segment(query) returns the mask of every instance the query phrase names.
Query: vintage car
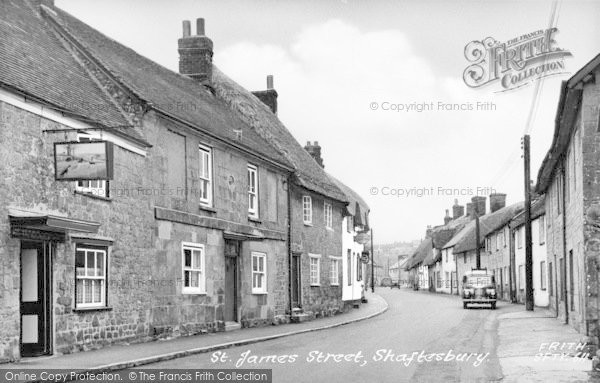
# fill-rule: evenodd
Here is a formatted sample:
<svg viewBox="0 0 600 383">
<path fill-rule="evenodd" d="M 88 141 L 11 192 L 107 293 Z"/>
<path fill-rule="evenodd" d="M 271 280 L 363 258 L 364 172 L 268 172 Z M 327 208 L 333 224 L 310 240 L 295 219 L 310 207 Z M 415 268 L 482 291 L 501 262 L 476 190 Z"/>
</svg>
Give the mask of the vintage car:
<svg viewBox="0 0 600 383">
<path fill-rule="evenodd" d="M 496 303 L 497 299 L 495 278 L 493 274 L 484 269 L 482 270 L 473 269 L 473 270 L 466 272 L 463 277 L 462 292 L 463 308 L 466 309 L 469 304 L 490 304 L 492 309 L 496 309 Z"/>
</svg>

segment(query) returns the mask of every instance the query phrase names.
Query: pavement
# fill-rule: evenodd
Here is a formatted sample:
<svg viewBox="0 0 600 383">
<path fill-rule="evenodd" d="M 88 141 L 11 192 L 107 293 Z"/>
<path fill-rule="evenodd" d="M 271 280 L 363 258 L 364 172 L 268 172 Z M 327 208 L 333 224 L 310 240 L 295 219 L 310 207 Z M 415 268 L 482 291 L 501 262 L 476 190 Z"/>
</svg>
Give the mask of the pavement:
<svg viewBox="0 0 600 383">
<path fill-rule="evenodd" d="M 333 363 L 314 364 L 301 360 L 291 365 L 259 366 L 271 368 L 278 382 L 292 382 L 305 380 L 337 382 L 356 381 L 403 382 L 462 381 L 541 382 L 600 382 L 592 373 L 592 361 L 580 354 L 594 350 L 582 349 L 581 344 L 586 338 L 567 325 L 562 324 L 549 310 L 537 308 L 532 312 L 525 311 L 524 306 L 500 302 L 497 310 L 477 309 L 463 310 L 459 297 L 427 292 L 381 288 L 377 294 L 367 293 L 368 303 L 346 313 L 335 316 L 302 323 L 248 329 L 126 345 L 114 345 L 98 350 L 40 358 L 25 359 L 17 363 L 1 364 L 0 369 L 58 369 L 96 372 L 122 370 L 152 364 L 151 368 L 191 368 L 214 365 L 210 355 L 215 351 L 226 349 L 233 359 L 251 348 L 243 346 L 254 344 L 251 349 L 252 354 L 262 355 L 295 353 L 304 356 L 315 350 L 344 353 L 362 351 L 368 363 L 359 366 Z M 409 365 L 393 361 L 375 363 L 371 357 L 383 349 L 398 355 L 423 350 L 427 352 L 473 352 L 489 355 L 483 364 L 474 367 L 473 363 L 445 362 L 420 363 L 416 361 Z"/>
<path fill-rule="evenodd" d="M 25 358 L 15 363 L 0 364 L 0 369 L 22 370 L 27 369 L 39 369 L 43 370 L 58 369 L 84 371 L 115 371 L 197 354 L 207 353 L 222 349 L 246 345 L 306 333 L 333 328 L 372 318 L 385 312 L 388 308 L 387 302 L 379 295 L 367 292 L 366 296 L 368 303 L 361 304 L 360 308 L 338 315 L 301 323 L 246 329 L 228 332 L 222 332 L 141 343 L 112 345 L 98 350 L 53 356 L 32 358 Z"/>
<path fill-rule="evenodd" d="M 579 333 L 568 325 L 562 324 L 549 310 L 536 308 L 532 311 L 525 311 L 523 305 L 513 305 L 521 310 L 498 315 L 498 337 L 497 354 L 504 378 L 502 382 L 579 382 L 598 381 L 589 374 L 592 370 L 592 360 L 581 354 L 589 351 L 584 345 L 586 337 Z"/>
</svg>

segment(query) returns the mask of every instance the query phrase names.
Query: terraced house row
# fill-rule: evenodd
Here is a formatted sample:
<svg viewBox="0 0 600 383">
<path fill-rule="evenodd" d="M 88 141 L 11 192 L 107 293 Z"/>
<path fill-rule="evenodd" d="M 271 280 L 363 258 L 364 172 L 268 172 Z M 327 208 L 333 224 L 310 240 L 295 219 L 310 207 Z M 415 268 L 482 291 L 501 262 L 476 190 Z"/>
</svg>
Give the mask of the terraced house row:
<svg viewBox="0 0 600 383">
<path fill-rule="evenodd" d="M 172 52 L 179 51 L 179 73 L 168 70 L 99 32 L 45 0 L 8 0 L 0 2 L 0 175 L 0 322 L 0 360 L 8 361 L 30 356 L 81 351 L 123 341 L 136 341 L 271 324 L 338 313 L 360 302 L 363 290 L 361 254 L 364 247 L 353 240 L 357 233 L 368 229 L 369 208 L 354 191 L 324 171 L 318 143 L 303 148 L 277 117 L 277 93 L 269 76 L 266 90 L 249 92 L 219 71 L 212 63 L 213 43 L 204 33 L 204 19 L 197 19 L 194 35 L 189 21 L 183 21 L 183 32 Z"/>
<path fill-rule="evenodd" d="M 547 307 L 562 321 L 570 325 L 599 344 L 600 334 L 600 212 L 600 182 L 598 175 L 600 164 L 600 55 L 598 55 L 566 81 L 562 83 L 556 116 L 552 143 L 538 172 L 531 210 L 534 302 L 536 306 Z M 443 293 L 460 294 L 462 274 L 475 267 L 475 254 L 478 246 L 481 252 L 481 266 L 494 273 L 499 299 L 523 303 L 525 299 L 525 215 L 523 202 L 505 207 L 506 195 L 493 193 L 489 198 L 490 212 L 486 214 L 486 197 L 476 196 L 467 205 L 467 214 L 456 201 L 451 218 L 447 210 L 444 225 L 428 228 L 426 238 L 406 263 L 414 287 Z M 480 242 L 475 239 L 474 208 L 480 217 Z"/>
</svg>

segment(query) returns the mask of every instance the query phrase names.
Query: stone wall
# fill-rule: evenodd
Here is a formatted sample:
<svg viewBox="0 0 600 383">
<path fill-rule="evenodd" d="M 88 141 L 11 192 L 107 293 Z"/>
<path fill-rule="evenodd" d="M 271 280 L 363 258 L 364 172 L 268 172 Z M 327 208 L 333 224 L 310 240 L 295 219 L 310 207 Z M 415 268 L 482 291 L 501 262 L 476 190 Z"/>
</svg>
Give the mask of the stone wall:
<svg viewBox="0 0 600 383">
<path fill-rule="evenodd" d="M 4 103 L 0 104 L 0 178 L 4 180 L 0 193 L 0 256 L 3 266 L 0 272 L 0 359 L 9 360 L 19 359 L 19 342 L 20 240 L 9 237 L 8 206 L 101 223 L 98 236 L 110 238 L 114 241 L 108 254 L 107 308 L 102 310 L 77 310 L 74 303 L 75 241 L 69 239 L 63 244 L 57 244 L 52 266 L 53 278 L 54 352 L 65 353 L 92 349 L 116 342 L 137 342 L 159 337 L 186 335 L 219 330 L 223 328 L 223 232 L 228 230 L 245 234 L 261 234 L 263 241 L 244 241 L 240 260 L 239 319 L 247 326 L 271 323 L 274 316 L 285 312 L 287 305 L 288 276 L 287 271 L 287 174 L 256 157 L 250 160 L 259 168 L 259 220 L 248 220 L 248 200 L 246 188 L 248 156 L 198 133 L 166 121 L 151 112 L 144 116 L 142 126 L 145 137 L 153 146 L 145 157 L 114 145 L 114 180 L 110 182 L 110 198 L 103 198 L 75 193 L 75 182 L 58 182 L 54 180 L 53 142 L 76 140 L 75 133 L 41 133 L 47 129 L 63 129 L 67 127 Z M 203 295 L 186 295 L 181 293 L 182 267 L 181 242 L 201 243 L 206 246 L 207 293 Z M 186 188 L 181 194 L 169 181 L 169 159 L 165 143 L 167 129 L 185 135 Z M 214 206 L 210 209 L 200 209 L 198 201 L 198 145 L 200 141 L 213 147 Z M 268 255 L 268 294 L 259 297 L 251 294 L 250 251 L 262 251 Z"/>
<path fill-rule="evenodd" d="M 301 253 L 301 300 L 302 308 L 306 311 L 312 311 L 316 317 L 332 315 L 345 309 L 342 299 L 342 263 L 342 235 L 341 231 L 343 218 L 342 214 L 344 206 L 339 202 L 328 199 L 316 193 L 311 192 L 298 186 L 293 186 L 291 195 L 292 217 L 292 251 Z M 320 286 L 310 286 L 310 254 L 320 255 Z M 306 225 L 303 221 L 302 199 L 303 195 L 310 195 L 312 199 L 312 225 Z M 330 283 L 330 272 L 332 257 L 338 257 L 339 261 L 338 279 L 340 284 L 333 287 Z M 332 228 L 326 228 L 324 217 L 324 201 L 332 204 Z"/>
</svg>

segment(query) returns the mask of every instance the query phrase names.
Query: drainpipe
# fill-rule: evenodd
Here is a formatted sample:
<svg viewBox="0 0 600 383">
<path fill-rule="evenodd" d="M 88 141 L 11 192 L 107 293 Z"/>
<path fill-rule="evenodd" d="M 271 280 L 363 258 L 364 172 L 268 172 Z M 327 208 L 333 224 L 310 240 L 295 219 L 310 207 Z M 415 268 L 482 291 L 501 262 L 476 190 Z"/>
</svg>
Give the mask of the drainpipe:
<svg viewBox="0 0 600 383">
<path fill-rule="evenodd" d="M 288 175 L 287 180 L 287 211 L 288 217 L 287 221 L 288 257 L 288 296 L 289 312 L 292 316 L 293 303 L 292 290 L 292 285 L 294 282 L 292 279 L 292 233 L 292 227 L 291 188 L 291 177 L 292 176 Z"/>
<path fill-rule="evenodd" d="M 516 294 L 516 261 L 515 256 L 516 258 L 516 252 L 515 248 L 516 244 L 514 238 L 515 230 L 509 226 L 510 230 L 510 239 L 509 237 L 510 245 L 510 253 L 509 260 L 510 258 L 509 267 L 509 289 L 510 299 L 511 303 L 517 303 Z"/>
<path fill-rule="evenodd" d="M 569 324 L 569 303 L 568 299 L 567 278 L 567 274 L 566 272 L 568 259 L 567 261 L 566 236 L 566 211 L 565 194 L 566 188 L 565 171 L 564 166 L 561 166 L 560 172 L 561 188 L 561 194 L 562 194 L 560 203 L 562 208 L 562 226 L 563 248 L 563 257 L 564 261 L 563 263 L 564 267 L 561 271 L 563 278 L 562 289 L 564 294 L 565 310 L 565 324 Z"/>
<path fill-rule="evenodd" d="M 454 251 L 454 247 L 452 247 L 453 251 L 453 257 L 455 261 L 455 268 L 457 279 L 457 290 L 456 294 L 457 296 L 460 295 L 459 290 L 459 284 L 461 279 L 458 273 L 458 254 L 455 254 Z"/>
</svg>

